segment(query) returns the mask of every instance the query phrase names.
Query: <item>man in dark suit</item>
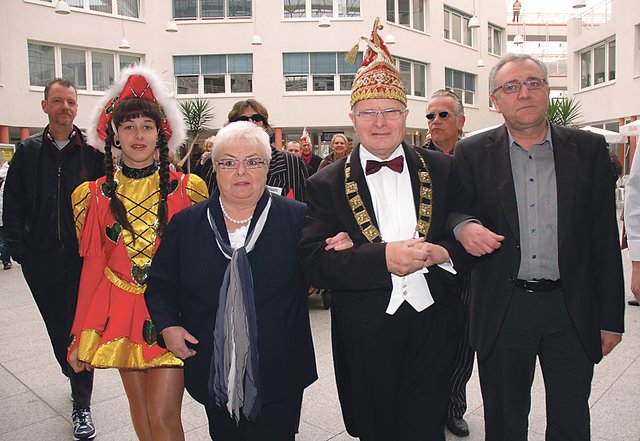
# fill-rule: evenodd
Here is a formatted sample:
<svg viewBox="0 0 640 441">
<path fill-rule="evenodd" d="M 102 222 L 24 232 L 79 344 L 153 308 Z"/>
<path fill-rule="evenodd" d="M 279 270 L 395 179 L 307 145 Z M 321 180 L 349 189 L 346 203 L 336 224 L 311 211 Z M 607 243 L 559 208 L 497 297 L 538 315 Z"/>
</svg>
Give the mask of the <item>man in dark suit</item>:
<svg viewBox="0 0 640 441">
<path fill-rule="evenodd" d="M 594 365 L 620 342 L 623 330 L 624 286 L 610 164 L 603 136 L 550 124 L 546 119 L 549 91 L 545 64 L 527 55 L 508 55 L 495 65 L 490 75 L 490 98 L 505 121 L 505 126 L 459 141 L 455 149 L 455 165 L 464 186 L 476 199 L 479 218 L 487 229 L 472 221 L 456 228 L 458 237 L 469 252 L 477 256 L 495 250 L 481 260 L 471 275 L 470 340 L 477 352 L 484 405 L 486 440 L 527 441 L 530 392 L 537 357 L 540 362 L 545 384 L 547 417 L 546 440 L 590 440 L 589 397 Z"/>
<path fill-rule="evenodd" d="M 355 78 L 351 98 L 351 118 L 360 143 L 353 152 L 314 174 L 308 181 L 309 213 L 298 247 L 303 271 L 312 285 L 332 290 L 332 342 L 336 380 L 344 420 L 348 433 L 366 441 L 444 440 L 444 425 L 449 387 L 449 373 L 455 354 L 458 336 L 455 321 L 455 298 L 446 284 L 454 262 L 457 269 L 469 257 L 453 240 L 445 238 L 445 225 L 457 187 L 452 174 L 452 158 L 441 153 L 415 149 L 404 143 L 407 112 L 404 85 L 377 31 L 377 19 L 363 63 Z M 353 242 L 352 249 L 337 251 L 330 237 L 342 238 L 340 232 L 346 232 Z"/>
<path fill-rule="evenodd" d="M 451 375 L 451 388 L 447 413 L 446 426 L 450 432 L 460 437 L 465 437 L 469 435 L 469 427 L 463 416 L 467 409 L 466 388 L 473 371 L 474 352 L 469 344 L 468 331 L 469 275 L 461 278 L 454 288 L 457 299 L 457 321 L 460 333 L 460 339 Z M 426 116 L 431 138 L 423 147 L 428 150 L 439 151 L 448 155 L 453 155 L 455 145 L 461 135 L 465 120 L 464 109 L 462 101 L 454 92 L 444 89 L 439 89 L 432 94 L 428 103 Z"/>
</svg>

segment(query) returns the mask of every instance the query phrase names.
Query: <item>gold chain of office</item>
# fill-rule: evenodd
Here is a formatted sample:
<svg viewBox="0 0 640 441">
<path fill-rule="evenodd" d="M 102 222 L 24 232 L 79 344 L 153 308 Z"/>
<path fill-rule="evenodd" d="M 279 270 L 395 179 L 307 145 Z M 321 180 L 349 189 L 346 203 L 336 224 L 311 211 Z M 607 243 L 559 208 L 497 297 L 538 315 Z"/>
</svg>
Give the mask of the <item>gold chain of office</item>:
<svg viewBox="0 0 640 441">
<path fill-rule="evenodd" d="M 358 185 L 351 177 L 351 171 L 350 167 L 351 157 L 350 153 L 346 159 L 344 173 L 345 171 L 345 193 L 355 219 L 363 234 L 369 242 L 383 242 L 379 231 L 373 223 L 360 195 Z M 426 237 L 429 231 L 432 212 L 432 181 L 427 167 L 423 157 L 418 153 L 421 164 L 418 173 L 420 184 L 420 198 L 416 230 L 420 236 Z"/>
</svg>

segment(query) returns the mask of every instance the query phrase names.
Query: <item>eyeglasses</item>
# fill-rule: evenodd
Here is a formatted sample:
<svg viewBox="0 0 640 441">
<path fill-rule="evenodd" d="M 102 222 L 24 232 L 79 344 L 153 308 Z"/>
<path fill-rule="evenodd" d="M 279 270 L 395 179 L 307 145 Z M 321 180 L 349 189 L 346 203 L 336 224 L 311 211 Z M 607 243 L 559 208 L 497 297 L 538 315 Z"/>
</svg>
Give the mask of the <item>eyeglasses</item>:
<svg viewBox="0 0 640 441">
<path fill-rule="evenodd" d="M 257 158 L 245 158 L 244 160 L 240 160 L 228 158 L 228 159 L 217 160 L 216 163 L 217 166 L 224 170 L 234 170 L 238 169 L 241 162 L 244 163 L 245 169 L 258 169 L 263 167 L 267 162 L 266 160 Z"/>
<path fill-rule="evenodd" d="M 405 113 L 406 109 L 392 109 L 387 109 L 378 111 L 374 110 L 366 110 L 358 112 L 354 112 L 354 114 L 364 121 L 374 121 L 378 115 L 382 116 L 384 120 L 390 120 L 388 121 L 396 120 L 400 119 L 401 115 Z"/>
<path fill-rule="evenodd" d="M 265 119 L 262 115 L 258 114 L 254 114 L 250 116 L 240 116 L 235 119 L 235 121 L 248 121 L 250 120 L 255 123 L 261 122 L 265 123 Z"/>
<path fill-rule="evenodd" d="M 443 111 L 439 112 L 433 112 L 426 114 L 426 118 L 429 120 L 433 120 L 438 116 L 443 119 L 448 117 L 450 114 L 450 112 L 446 111 Z"/>
<path fill-rule="evenodd" d="M 523 85 L 527 87 L 527 89 L 532 90 L 537 90 L 543 88 L 546 84 L 546 79 L 534 78 L 522 82 L 514 81 L 505 83 L 498 87 L 493 90 L 492 94 L 501 89 L 502 89 L 505 94 L 509 94 L 518 93 L 521 89 Z"/>
</svg>

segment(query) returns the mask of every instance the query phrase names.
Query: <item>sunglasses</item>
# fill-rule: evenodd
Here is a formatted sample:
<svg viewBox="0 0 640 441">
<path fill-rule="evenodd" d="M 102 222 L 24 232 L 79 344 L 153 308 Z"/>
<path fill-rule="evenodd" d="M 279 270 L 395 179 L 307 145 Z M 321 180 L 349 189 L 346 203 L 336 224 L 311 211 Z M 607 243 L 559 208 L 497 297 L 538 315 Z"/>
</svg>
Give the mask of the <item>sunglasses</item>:
<svg viewBox="0 0 640 441">
<path fill-rule="evenodd" d="M 426 114 L 426 118 L 429 120 L 433 120 L 438 116 L 441 118 L 447 118 L 450 114 L 450 112 L 446 111 L 443 111 L 435 113 L 436 112 L 434 112 Z"/>
<path fill-rule="evenodd" d="M 235 121 L 248 121 L 250 120 L 255 123 L 261 122 L 265 123 L 265 119 L 262 115 L 258 114 L 254 114 L 250 116 L 241 116 L 237 117 Z"/>
</svg>

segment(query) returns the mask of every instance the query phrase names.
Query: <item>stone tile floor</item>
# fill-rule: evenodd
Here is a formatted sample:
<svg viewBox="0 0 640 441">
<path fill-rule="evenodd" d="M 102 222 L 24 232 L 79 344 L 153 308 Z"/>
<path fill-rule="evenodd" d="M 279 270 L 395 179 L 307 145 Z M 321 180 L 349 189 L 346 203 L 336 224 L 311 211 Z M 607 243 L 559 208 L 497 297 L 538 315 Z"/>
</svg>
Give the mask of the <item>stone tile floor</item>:
<svg viewBox="0 0 640 441">
<path fill-rule="evenodd" d="M 37 438 L 55 440 L 71 440 L 70 414 L 71 407 L 68 383 L 59 371 L 52 354 L 43 324 L 22 275 L 19 264 L 12 269 L 0 272 L 0 441 L 17 441 Z M 640 406 L 640 307 L 628 307 L 626 313 L 626 333 L 621 344 L 596 367 L 590 403 L 592 415 L 593 441 L 640 441 L 640 421 L 638 410 Z M 310 312 L 316 350 L 319 378 L 305 393 L 298 441 L 353 440 L 344 429 L 335 387 L 330 344 L 330 313 L 322 309 L 320 296 L 312 296 L 310 300 Z M 113 370 L 100 370 L 96 373 L 92 410 L 100 441 L 124 441 L 136 439 L 129 417 L 127 401 L 117 372 Z M 185 394 L 182 415 L 187 441 L 208 440 L 207 420 L 202 407 Z M 468 411 L 466 417 L 472 433 L 466 440 L 479 441 L 484 439 L 482 402 L 477 376 L 475 372 L 468 386 Z M 543 385 L 538 371 L 534 385 L 529 437 L 531 441 L 544 440 L 545 416 Z M 623 252 L 627 281 L 631 275 L 627 252 Z M 453 434 L 447 433 L 447 441 L 458 440 Z"/>
</svg>

